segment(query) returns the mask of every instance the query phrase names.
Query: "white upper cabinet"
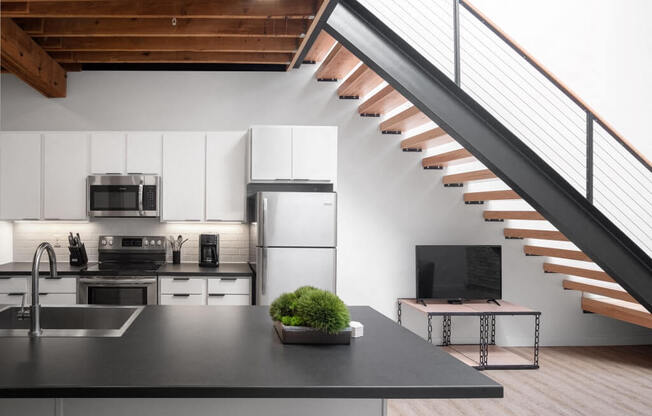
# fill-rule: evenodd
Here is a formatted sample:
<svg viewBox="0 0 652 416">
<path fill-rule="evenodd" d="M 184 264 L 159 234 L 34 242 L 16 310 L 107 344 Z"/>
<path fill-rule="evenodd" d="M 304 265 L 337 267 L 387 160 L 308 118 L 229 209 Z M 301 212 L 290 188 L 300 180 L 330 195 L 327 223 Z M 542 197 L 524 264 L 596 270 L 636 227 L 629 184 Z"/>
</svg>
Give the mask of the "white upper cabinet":
<svg viewBox="0 0 652 416">
<path fill-rule="evenodd" d="M 124 133 L 109 132 L 105 133 L 91 133 L 91 153 L 90 160 L 92 174 L 121 174 L 125 172 L 125 164 L 126 138 Z"/>
<path fill-rule="evenodd" d="M 257 126 L 250 129 L 250 181 L 288 180 L 292 179 L 292 128 L 289 126 Z"/>
<path fill-rule="evenodd" d="M 86 180 L 89 170 L 89 144 L 88 133 L 52 133 L 44 135 L 43 194 L 44 198 L 43 209 L 43 219 L 56 219 L 75 220 L 87 218 L 86 201 Z"/>
<path fill-rule="evenodd" d="M 1 133 L 0 138 L 0 219 L 12 220 L 29 219 L 40 219 L 41 212 L 41 135 L 37 133 Z"/>
<path fill-rule="evenodd" d="M 163 152 L 162 195 L 163 199 L 162 208 L 162 221 L 200 221 L 204 219 L 205 183 L 205 133 L 178 133 L 163 134 Z"/>
<path fill-rule="evenodd" d="M 302 181 L 335 182 L 337 169 L 337 126 L 257 126 L 251 128 L 249 143 L 249 182 L 284 181 Z"/>
<path fill-rule="evenodd" d="M 317 127 L 299 126 L 292 129 L 292 175 L 294 180 L 309 180 L 331 182 L 335 181 L 337 174 L 337 126 L 319 126 Z"/>
<path fill-rule="evenodd" d="M 225 131 L 223 132 L 208 132 L 206 139 L 206 220 L 212 221 L 243 221 L 245 216 L 245 206 L 246 192 L 245 181 L 246 141 L 247 131 Z"/>
<path fill-rule="evenodd" d="M 127 133 L 127 139 L 126 162 L 126 173 L 153 174 L 160 175 L 162 171 L 161 167 L 162 159 L 162 133 L 138 132 L 140 133 Z"/>
</svg>

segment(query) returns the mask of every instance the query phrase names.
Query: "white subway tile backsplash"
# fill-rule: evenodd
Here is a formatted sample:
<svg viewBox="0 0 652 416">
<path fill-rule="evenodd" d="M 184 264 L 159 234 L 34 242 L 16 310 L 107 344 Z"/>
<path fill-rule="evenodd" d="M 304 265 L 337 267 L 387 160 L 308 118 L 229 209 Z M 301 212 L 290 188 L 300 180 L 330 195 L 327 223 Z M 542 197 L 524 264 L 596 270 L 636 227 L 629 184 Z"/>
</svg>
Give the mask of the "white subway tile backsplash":
<svg viewBox="0 0 652 416">
<path fill-rule="evenodd" d="M 13 225 L 13 261 L 20 262 L 26 262 L 31 261 L 36 248 L 42 241 L 47 241 L 53 244 L 58 261 L 67 262 L 69 257 L 67 236 L 69 232 L 79 233 L 88 253 L 89 261 L 96 262 L 99 235 L 159 235 L 168 237 L 182 235 L 184 239 L 188 238 L 181 251 L 182 262 L 198 262 L 199 235 L 203 233 L 215 233 L 220 235 L 220 262 L 247 262 L 249 258 L 249 226 L 245 224 L 221 223 L 194 223 L 190 224 L 178 223 L 161 223 L 156 220 L 142 219 L 99 219 L 87 223 L 73 222 L 18 222 Z M 172 262 L 172 253 L 168 247 L 167 261 Z M 47 262 L 47 255 L 42 259 Z"/>
</svg>

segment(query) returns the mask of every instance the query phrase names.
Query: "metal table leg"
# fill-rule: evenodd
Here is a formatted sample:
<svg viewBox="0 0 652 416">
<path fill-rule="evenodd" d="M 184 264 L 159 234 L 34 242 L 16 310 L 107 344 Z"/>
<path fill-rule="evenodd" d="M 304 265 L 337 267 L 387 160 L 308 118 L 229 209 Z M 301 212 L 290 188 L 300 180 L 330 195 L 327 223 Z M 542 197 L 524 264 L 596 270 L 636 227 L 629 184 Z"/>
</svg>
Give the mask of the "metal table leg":
<svg viewBox="0 0 652 416">
<path fill-rule="evenodd" d="M 491 332 L 490 343 L 491 345 L 495 345 L 495 339 L 496 321 L 496 317 L 493 313 L 491 316 Z"/>
<path fill-rule="evenodd" d="M 534 358 L 533 363 L 536 368 L 538 368 L 539 362 L 539 343 L 540 321 L 540 315 L 536 314 L 538 315 L 535 315 L 535 328 L 534 349 Z"/>
<path fill-rule="evenodd" d="M 402 305 L 400 300 L 398 300 L 397 303 L 397 320 L 398 324 L 402 326 Z"/>
<path fill-rule="evenodd" d="M 428 319 L 427 332 L 428 342 L 432 343 L 432 316 L 430 315 L 428 315 Z"/>
<path fill-rule="evenodd" d="M 442 318 L 442 346 L 449 346 L 451 343 L 451 327 L 452 323 L 450 315 L 443 315 Z"/>
</svg>

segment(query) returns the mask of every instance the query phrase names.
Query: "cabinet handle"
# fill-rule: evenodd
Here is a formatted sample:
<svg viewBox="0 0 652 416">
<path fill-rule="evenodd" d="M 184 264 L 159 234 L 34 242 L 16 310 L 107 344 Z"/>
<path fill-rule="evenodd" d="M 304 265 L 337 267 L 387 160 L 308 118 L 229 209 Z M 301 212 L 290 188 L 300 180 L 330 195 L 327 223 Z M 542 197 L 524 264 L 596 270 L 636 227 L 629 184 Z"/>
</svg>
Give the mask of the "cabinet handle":
<svg viewBox="0 0 652 416">
<path fill-rule="evenodd" d="M 172 297 L 188 297 L 191 295 L 186 293 L 185 294 L 181 294 L 177 293 L 172 295 L 174 296 Z"/>
<path fill-rule="evenodd" d="M 238 279 L 236 278 L 223 278 L 225 277 L 221 278 L 221 280 L 226 281 L 235 281 Z"/>
<path fill-rule="evenodd" d="M 227 294 L 223 294 L 213 293 L 208 295 L 210 296 L 208 297 L 223 297 Z"/>
<path fill-rule="evenodd" d="M 191 278 L 187 277 L 177 277 L 173 278 L 173 281 L 187 281 Z"/>
<path fill-rule="evenodd" d="M 10 280 L 14 277 L 8 276 L 0 276 L 0 280 Z"/>
<path fill-rule="evenodd" d="M 44 293 L 40 292 L 39 295 L 40 296 L 46 296 L 50 294 L 48 293 Z"/>
<path fill-rule="evenodd" d="M 26 294 L 23 292 L 12 292 L 14 293 L 9 293 L 6 295 L 11 296 L 23 296 Z"/>
<path fill-rule="evenodd" d="M 39 220 L 39 218 L 33 217 L 27 217 L 20 219 L 23 220 L 28 220 L 33 221 L 31 220 L 35 221 Z"/>
</svg>

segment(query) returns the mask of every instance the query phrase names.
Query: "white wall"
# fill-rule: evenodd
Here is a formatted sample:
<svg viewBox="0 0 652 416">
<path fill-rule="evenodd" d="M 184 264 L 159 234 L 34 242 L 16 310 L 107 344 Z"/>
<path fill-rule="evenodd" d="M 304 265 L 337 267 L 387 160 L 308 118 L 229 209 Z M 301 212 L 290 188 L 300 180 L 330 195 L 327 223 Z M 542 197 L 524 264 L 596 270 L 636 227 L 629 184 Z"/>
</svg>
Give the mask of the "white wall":
<svg viewBox="0 0 652 416">
<path fill-rule="evenodd" d="M 13 246 L 12 242 L 13 234 L 13 224 L 9 222 L 0 221 L 0 264 L 11 262 L 13 257 Z"/>
<path fill-rule="evenodd" d="M 648 99 L 652 89 L 652 79 L 649 75 L 649 69 L 652 64 L 652 27 L 649 23 L 649 18 L 652 14 L 652 2 L 645 0 L 475 0 L 471 2 L 568 86 L 649 158 L 652 154 L 652 142 L 647 119 L 652 111 L 652 102 Z"/>
<path fill-rule="evenodd" d="M 480 208 L 463 205 L 461 189 L 441 187 L 441 172 L 420 169 L 420 155 L 401 152 L 398 147 L 400 137 L 379 134 L 377 120 L 357 116 L 357 101 L 338 101 L 333 83 L 316 83 L 313 76 L 315 67 L 307 65 L 291 73 L 117 72 L 85 72 L 69 74 L 68 97 L 64 99 L 46 99 L 12 76 L 2 75 L 2 130 L 239 130 L 254 124 L 314 124 L 339 126 L 338 171 L 339 210 L 338 264 L 338 293 L 348 304 L 368 304 L 390 317 L 395 317 L 395 298 L 414 296 L 414 245 L 444 243 L 477 244 L 504 244 L 504 297 L 542 310 L 542 343 L 554 344 L 615 343 L 651 342 L 649 331 L 600 316 L 581 314 L 579 292 L 563 292 L 559 278 L 542 274 L 541 259 L 523 257 L 521 243 L 502 240 L 500 225 L 483 223 Z M 514 344 L 530 344 L 531 322 L 508 321 L 499 333 L 499 341 Z M 477 322 L 458 326 L 461 336 L 473 339 L 477 332 Z"/>
</svg>

